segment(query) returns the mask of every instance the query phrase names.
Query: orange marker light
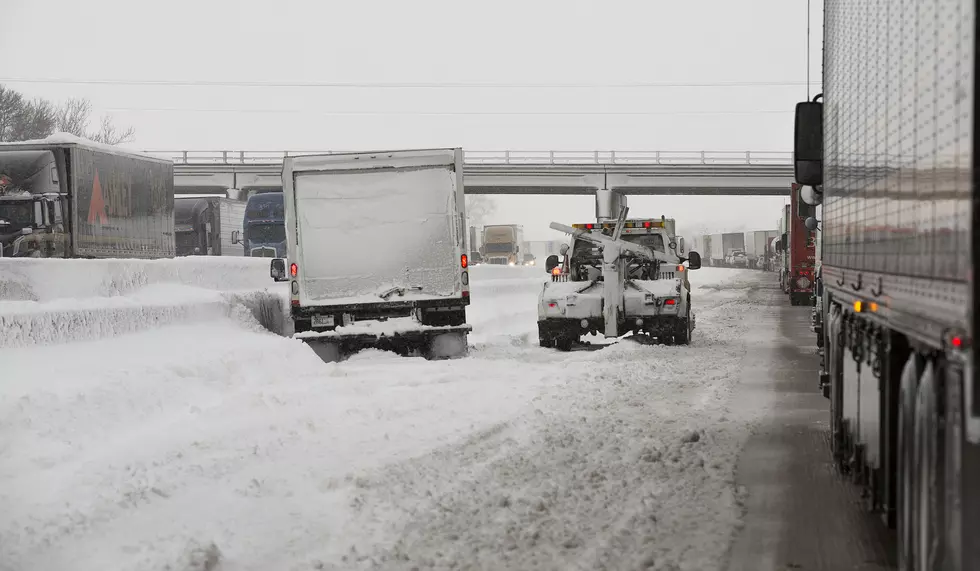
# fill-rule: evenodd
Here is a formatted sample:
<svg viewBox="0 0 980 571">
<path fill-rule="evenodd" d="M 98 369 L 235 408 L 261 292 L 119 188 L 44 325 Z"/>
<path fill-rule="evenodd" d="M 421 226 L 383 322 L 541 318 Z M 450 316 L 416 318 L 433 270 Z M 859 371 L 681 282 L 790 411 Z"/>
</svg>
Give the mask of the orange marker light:
<svg viewBox="0 0 980 571">
<path fill-rule="evenodd" d="M 860 301 L 855 301 L 853 305 L 854 309 L 855 312 L 858 313 L 862 312 L 863 306 L 862 302 Z"/>
<path fill-rule="evenodd" d="M 298 266 L 295 262 L 290 265 L 290 272 L 291 276 L 296 277 L 298 272 Z"/>
<path fill-rule="evenodd" d="M 870 302 L 869 304 L 869 308 L 871 312 L 877 312 L 878 310 L 878 304 L 875 302 Z"/>
</svg>

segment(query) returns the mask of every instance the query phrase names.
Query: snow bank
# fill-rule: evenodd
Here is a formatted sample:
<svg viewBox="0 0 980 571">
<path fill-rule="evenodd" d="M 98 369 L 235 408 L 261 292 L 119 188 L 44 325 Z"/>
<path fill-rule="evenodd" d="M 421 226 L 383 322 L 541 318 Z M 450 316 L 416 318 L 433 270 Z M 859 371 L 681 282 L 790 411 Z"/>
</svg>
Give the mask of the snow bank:
<svg viewBox="0 0 980 571">
<path fill-rule="evenodd" d="M 246 258 L 190 257 L 164 260 L 131 260 L 127 259 L 83 260 L 0 259 L 0 331 L 0 348 L 66 342 L 120 335 L 176 323 L 205 321 L 221 317 L 250 315 L 269 330 L 281 334 L 288 334 L 288 301 L 284 284 L 275 284 L 268 276 L 268 259 Z"/>
<path fill-rule="evenodd" d="M 60 298 L 74 298 L 103 297 L 128 294 L 150 284 L 169 283 L 225 291 L 274 288 L 276 285 L 269 276 L 269 258 L 192 256 L 172 259 L 146 260 L 126 259 L 64 260 L 18 258 L 0 259 L 0 301 L 15 300 L 49 301 Z"/>
</svg>

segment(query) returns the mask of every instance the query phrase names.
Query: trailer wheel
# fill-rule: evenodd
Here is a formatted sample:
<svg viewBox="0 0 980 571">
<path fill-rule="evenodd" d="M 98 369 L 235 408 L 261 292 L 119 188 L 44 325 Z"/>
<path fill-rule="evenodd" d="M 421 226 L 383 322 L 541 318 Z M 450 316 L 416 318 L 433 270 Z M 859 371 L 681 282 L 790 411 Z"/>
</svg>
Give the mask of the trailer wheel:
<svg viewBox="0 0 980 571">
<path fill-rule="evenodd" d="M 943 540 L 942 535 L 943 516 L 942 511 L 942 475 L 939 468 L 942 455 L 940 427 L 938 420 L 935 363 L 928 363 L 920 379 L 915 403 L 913 464 L 915 473 L 913 495 L 913 542 L 910 550 L 912 567 L 917 571 L 931 571 L 939 568 L 939 546 Z"/>
<path fill-rule="evenodd" d="M 901 372 L 899 404 L 896 469 L 897 475 L 897 538 L 898 566 L 901 571 L 909 571 L 913 570 L 912 548 L 914 541 L 915 517 L 914 500 L 915 480 L 914 442 L 916 394 L 920 375 L 917 356 L 912 353 Z"/>
</svg>

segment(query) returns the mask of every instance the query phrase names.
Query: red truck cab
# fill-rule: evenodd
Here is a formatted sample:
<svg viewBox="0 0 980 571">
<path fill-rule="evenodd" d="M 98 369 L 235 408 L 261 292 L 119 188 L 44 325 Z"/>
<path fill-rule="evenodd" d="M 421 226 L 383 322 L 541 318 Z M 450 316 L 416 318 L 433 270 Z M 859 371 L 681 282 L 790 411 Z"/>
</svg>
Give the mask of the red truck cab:
<svg viewBox="0 0 980 571">
<path fill-rule="evenodd" d="M 815 232 L 807 229 L 804 223 L 805 218 L 813 215 L 812 208 L 801 200 L 799 195 L 800 185 L 793 183 L 791 190 L 790 217 L 787 225 L 788 253 L 789 258 L 787 282 L 791 305 L 811 305 L 814 288 L 816 255 L 815 246 Z"/>
</svg>

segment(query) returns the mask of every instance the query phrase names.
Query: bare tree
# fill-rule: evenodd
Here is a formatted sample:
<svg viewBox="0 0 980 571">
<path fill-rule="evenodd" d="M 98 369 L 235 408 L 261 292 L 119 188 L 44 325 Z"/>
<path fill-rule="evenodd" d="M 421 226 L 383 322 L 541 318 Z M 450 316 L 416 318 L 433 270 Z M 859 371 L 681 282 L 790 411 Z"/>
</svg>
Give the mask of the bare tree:
<svg viewBox="0 0 980 571">
<path fill-rule="evenodd" d="M 129 127 L 125 129 L 119 129 L 114 125 L 110 116 L 104 115 L 101 120 L 100 128 L 98 132 L 89 135 L 89 139 L 108 145 L 115 145 L 130 142 L 135 138 L 135 131 L 133 127 Z"/>
<path fill-rule="evenodd" d="M 20 118 L 23 107 L 23 98 L 21 94 L 15 91 L 0 85 L 0 142 L 13 140 L 13 133 L 17 130 L 16 126 Z"/>
<path fill-rule="evenodd" d="M 80 137 L 88 137 L 87 131 L 92 108 L 90 101 L 84 98 L 68 98 L 58 109 L 56 128 L 59 131 L 68 133 Z"/>
<path fill-rule="evenodd" d="M 465 195 L 466 216 L 470 225 L 481 225 L 496 209 L 496 204 L 492 197 L 485 195 Z"/>
<path fill-rule="evenodd" d="M 28 140 L 45 138 L 54 131 L 57 117 L 57 111 L 51 102 L 40 98 L 36 98 L 22 105 L 11 133 L 11 140 Z"/>
</svg>

